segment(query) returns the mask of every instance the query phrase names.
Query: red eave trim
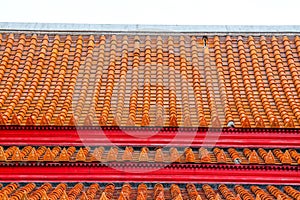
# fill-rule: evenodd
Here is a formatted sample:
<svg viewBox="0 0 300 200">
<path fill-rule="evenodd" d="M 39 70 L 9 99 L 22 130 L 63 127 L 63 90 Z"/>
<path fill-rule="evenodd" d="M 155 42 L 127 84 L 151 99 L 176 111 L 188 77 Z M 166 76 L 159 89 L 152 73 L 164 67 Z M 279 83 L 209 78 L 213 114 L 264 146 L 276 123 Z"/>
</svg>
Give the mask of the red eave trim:
<svg viewBox="0 0 300 200">
<path fill-rule="evenodd" d="M 213 165 L 204 165 L 200 168 L 191 166 L 187 167 L 172 167 L 171 165 L 158 167 L 157 165 L 141 165 L 111 164 L 108 166 L 105 165 L 100 167 L 91 165 L 88 167 L 84 165 L 63 166 L 52 164 L 45 167 L 37 166 L 25 166 L 21 165 L 12 167 L 0 167 L 0 182 L 6 182 L 10 181 L 17 182 L 77 182 L 83 181 L 88 182 L 129 182 L 156 182 L 187 183 L 185 182 L 206 183 L 223 183 L 272 184 L 300 184 L 300 174 L 298 169 L 289 168 L 285 169 L 270 166 L 269 169 L 264 170 L 262 166 L 254 166 L 244 170 L 243 167 L 228 167 L 220 165 L 217 167 Z"/>
<path fill-rule="evenodd" d="M 87 145 L 91 146 L 96 145 L 110 146 L 114 145 L 123 146 L 129 145 L 136 146 L 191 146 L 197 147 L 204 146 L 237 147 L 269 147 L 300 148 L 300 129 L 254 129 L 232 128 L 193 128 L 159 127 L 79 127 L 57 126 L 0 126 L 0 145 L 65 145 L 74 146 Z"/>
</svg>

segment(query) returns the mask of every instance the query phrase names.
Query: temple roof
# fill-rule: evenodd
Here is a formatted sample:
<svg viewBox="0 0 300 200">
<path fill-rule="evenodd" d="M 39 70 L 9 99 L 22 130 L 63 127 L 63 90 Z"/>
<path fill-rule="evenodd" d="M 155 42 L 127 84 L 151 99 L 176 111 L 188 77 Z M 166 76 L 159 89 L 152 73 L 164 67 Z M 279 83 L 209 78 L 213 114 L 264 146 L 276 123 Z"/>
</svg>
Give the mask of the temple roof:
<svg viewBox="0 0 300 200">
<path fill-rule="evenodd" d="M 295 34 L 260 33 L 262 34 L 227 34 L 219 35 L 214 33 L 204 36 L 199 33 L 151 33 L 96 32 L 92 34 L 83 32 L 62 33 L 53 31 L 42 33 L 31 31 L 3 31 L 0 35 L 0 124 L 47 125 L 148 126 L 221 126 L 279 128 L 299 128 L 300 122 L 299 100 L 300 94 L 299 65 L 300 53 L 300 38 Z"/>
<path fill-rule="evenodd" d="M 299 150 L 300 106 L 300 26 L 190 26 L 45 24 L 0 23 L 0 199 L 95 199 L 106 200 L 185 199 L 201 200 L 208 199 L 298 199 L 300 178 L 299 170 L 300 158 Z"/>
</svg>

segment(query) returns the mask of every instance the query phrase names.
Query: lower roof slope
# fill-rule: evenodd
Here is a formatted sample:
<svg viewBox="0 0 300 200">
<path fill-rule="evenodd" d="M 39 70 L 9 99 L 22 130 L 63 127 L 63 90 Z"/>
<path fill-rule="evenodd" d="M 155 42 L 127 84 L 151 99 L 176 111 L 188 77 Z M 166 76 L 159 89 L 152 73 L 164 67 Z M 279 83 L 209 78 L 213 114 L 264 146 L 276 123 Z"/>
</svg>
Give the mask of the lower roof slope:
<svg viewBox="0 0 300 200">
<path fill-rule="evenodd" d="M 123 182 L 129 181 L 133 183 L 144 181 L 154 182 L 158 181 L 162 182 L 183 183 L 195 182 L 202 183 L 231 183 L 264 184 L 300 184 L 299 166 L 300 156 L 298 149 L 278 149 L 220 148 L 216 147 L 212 149 L 203 147 L 199 148 L 187 148 L 133 147 L 129 146 L 125 147 L 91 147 L 57 146 L 51 147 L 41 146 L 37 147 L 29 146 L 21 147 L 11 146 L 2 148 L 0 145 L 0 176 L 2 182 L 9 181 L 48 181 L 53 182 L 68 181 L 72 182 L 76 181 L 99 182 Z"/>
<path fill-rule="evenodd" d="M 5 183 L 0 185 L 0 195 L 1 199 L 74 199 L 78 199 L 82 200 L 93 199 L 108 200 L 115 199 L 124 200 L 135 199 L 139 200 L 152 199 L 157 200 L 170 199 L 183 200 L 181 199 L 204 200 L 219 200 L 223 199 L 230 200 L 236 200 L 247 199 L 251 200 L 258 199 L 278 199 L 298 199 L 300 194 L 298 186 L 291 186 L 257 185 L 226 185 L 222 184 L 218 185 L 200 184 L 179 184 L 181 185 L 164 183 L 142 183 L 132 185 L 128 183 L 120 184 L 116 184 L 111 183 L 107 184 L 89 183 Z"/>
<path fill-rule="evenodd" d="M 129 126 L 225 126 L 229 125 L 239 127 L 293 127 L 300 128 L 300 81 L 299 77 L 300 45 L 300 38 L 296 36 L 267 35 L 261 36 L 244 34 L 240 36 L 232 35 L 203 37 L 198 34 L 134 34 L 111 33 L 90 35 L 74 33 L 70 34 L 52 32 L 36 34 L 27 32 L 9 33 L 1 32 L 0 37 L 0 124 L 43 125 L 93 125 L 110 126 L 114 125 Z"/>
</svg>

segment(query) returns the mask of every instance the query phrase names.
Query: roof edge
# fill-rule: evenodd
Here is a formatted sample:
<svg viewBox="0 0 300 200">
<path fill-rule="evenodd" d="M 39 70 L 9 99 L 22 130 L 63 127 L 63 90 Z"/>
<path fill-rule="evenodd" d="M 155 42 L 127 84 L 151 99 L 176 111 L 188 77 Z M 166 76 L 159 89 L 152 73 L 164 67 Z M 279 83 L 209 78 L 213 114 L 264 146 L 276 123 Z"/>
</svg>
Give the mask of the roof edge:
<svg viewBox="0 0 300 200">
<path fill-rule="evenodd" d="M 43 31 L 66 32 L 99 32 L 97 31 L 106 32 L 139 32 L 143 33 L 147 32 L 164 33 L 170 32 L 175 33 L 241 33 L 300 33 L 300 25 L 278 25 L 274 26 L 268 25 L 157 25 L 135 24 L 83 24 L 61 23 L 34 23 L 12 22 L 0 22 L 0 30 L 5 31 Z"/>
</svg>

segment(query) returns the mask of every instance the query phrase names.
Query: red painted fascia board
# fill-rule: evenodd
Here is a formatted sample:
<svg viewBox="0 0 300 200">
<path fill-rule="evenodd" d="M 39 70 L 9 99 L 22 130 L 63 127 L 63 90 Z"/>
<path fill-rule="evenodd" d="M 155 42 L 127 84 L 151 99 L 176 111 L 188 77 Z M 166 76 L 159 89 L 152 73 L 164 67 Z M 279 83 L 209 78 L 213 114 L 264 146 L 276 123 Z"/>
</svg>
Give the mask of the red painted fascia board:
<svg viewBox="0 0 300 200">
<path fill-rule="evenodd" d="M 141 167 L 121 165 L 113 167 L 108 166 L 96 167 L 88 167 L 79 165 L 69 166 L 59 166 L 54 165 L 45 167 L 35 166 L 30 166 L 0 167 L 0 181 L 3 182 L 65 182 L 121 182 L 159 182 L 182 183 L 190 182 L 201 183 L 222 183 L 273 184 L 279 184 L 283 185 L 292 184 L 300 184 L 300 175 L 299 170 L 284 170 L 273 168 L 267 170 L 263 170 L 259 167 L 255 167 L 247 169 L 241 169 L 238 167 L 233 167 L 229 169 L 225 167 L 205 167 L 204 164 L 202 168 L 186 167 L 179 167 L 175 168 L 169 167 L 164 167 L 158 168 L 154 165 Z"/>
<path fill-rule="evenodd" d="M 92 146 L 97 145 L 110 146 L 114 145 L 123 146 L 129 145 L 134 146 L 192 146 L 196 147 L 205 146 L 236 147 L 273 147 L 296 148 L 300 148 L 300 129 L 245 129 L 227 128 L 219 129 L 197 128 L 147 127 L 78 127 L 56 126 L 0 126 L 0 145 L 56 145 L 75 146 L 88 145 Z"/>
</svg>

